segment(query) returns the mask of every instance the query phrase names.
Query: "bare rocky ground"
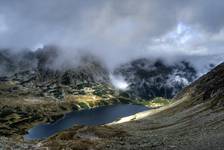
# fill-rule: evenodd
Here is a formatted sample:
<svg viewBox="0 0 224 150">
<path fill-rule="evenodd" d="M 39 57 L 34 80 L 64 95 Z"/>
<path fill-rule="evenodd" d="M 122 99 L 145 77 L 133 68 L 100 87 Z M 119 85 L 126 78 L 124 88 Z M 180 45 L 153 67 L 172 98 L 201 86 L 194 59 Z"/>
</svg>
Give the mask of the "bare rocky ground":
<svg viewBox="0 0 224 150">
<path fill-rule="evenodd" d="M 31 144 L 22 142 L 11 138 L 1 137 L 0 138 L 0 149 L 3 150 L 15 150 L 13 149 L 17 150 L 21 149 L 28 150 L 32 149 L 34 150 L 41 149 L 38 146 L 38 145 Z"/>
<path fill-rule="evenodd" d="M 167 106 L 137 114 L 120 120 L 120 121 L 108 125 L 100 126 L 75 126 L 72 128 L 61 132 L 43 141 L 33 141 L 29 143 L 24 142 L 17 136 L 10 136 L 10 138 L 3 138 L 0 142 L 0 148 L 5 149 L 50 149 L 54 150 L 61 149 L 90 150 L 94 149 L 125 150 L 151 150 L 180 150 L 184 149 L 189 150 L 220 150 L 224 149 L 224 70 L 224 64 L 221 64 L 209 73 L 198 80 L 180 92 L 174 99 L 176 102 Z"/>
</svg>

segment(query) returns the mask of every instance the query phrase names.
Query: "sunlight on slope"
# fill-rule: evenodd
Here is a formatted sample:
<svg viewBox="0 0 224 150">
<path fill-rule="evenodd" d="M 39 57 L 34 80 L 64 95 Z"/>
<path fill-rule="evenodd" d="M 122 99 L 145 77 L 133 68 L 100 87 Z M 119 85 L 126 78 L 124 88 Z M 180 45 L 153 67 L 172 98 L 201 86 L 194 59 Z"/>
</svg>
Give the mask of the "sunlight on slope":
<svg viewBox="0 0 224 150">
<path fill-rule="evenodd" d="M 110 125 L 119 124 L 131 121 L 143 119 L 147 117 L 149 117 L 156 114 L 167 110 L 171 108 L 175 107 L 180 104 L 190 99 L 187 96 L 173 103 L 166 106 L 155 109 L 150 110 L 138 113 L 134 115 L 122 118 L 117 121 L 113 122 L 107 125 Z"/>
</svg>

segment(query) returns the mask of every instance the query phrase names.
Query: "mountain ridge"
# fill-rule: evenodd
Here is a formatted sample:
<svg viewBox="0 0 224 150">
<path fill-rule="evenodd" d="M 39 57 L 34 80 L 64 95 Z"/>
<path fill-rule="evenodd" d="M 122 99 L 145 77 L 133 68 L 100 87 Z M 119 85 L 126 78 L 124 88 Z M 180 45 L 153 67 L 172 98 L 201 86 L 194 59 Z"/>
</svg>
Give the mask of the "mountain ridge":
<svg viewBox="0 0 224 150">
<path fill-rule="evenodd" d="M 18 58 L 14 60 L 14 53 L 6 50 L 0 51 L 0 57 L 2 61 L 0 61 L 0 69 L 1 71 L 0 76 L 10 79 L 11 78 L 20 80 L 24 80 L 23 83 L 29 81 L 35 86 L 35 84 L 54 81 L 59 84 L 70 86 L 75 86 L 81 83 L 85 83 L 89 84 L 96 83 L 106 84 L 112 87 L 114 86 L 111 80 L 111 73 L 116 80 L 116 76 L 121 76 L 127 84 L 128 88 L 122 91 L 129 97 L 140 99 L 150 100 L 156 97 L 162 97 L 171 98 L 184 87 L 196 79 L 196 71 L 189 63 L 184 61 L 171 65 L 166 65 L 163 61 L 159 60 L 153 62 L 152 60 L 144 58 L 135 60 L 116 68 L 114 72 L 110 73 L 104 64 L 94 56 L 88 55 L 80 56 L 79 61 L 71 67 L 62 67 L 67 65 L 62 62 L 57 62 L 60 55 L 58 48 L 53 46 L 47 46 L 42 49 L 39 49 L 33 52 L 26 50 L 17 53 Z M 115 85 L 114 90 L 119 90 Z M 54 65 L 62 66 L 59 68 Z"/>
<path fill-rule="evenodd" d="M 123 76 L 125 81 L 129 84 L 129 89 L 125 92 L 130 93 L 131 97 L 134 97 L 148 99 L 152 99 L 155 97 L 160 97 L 171 98 L 179 91 L 184 87 L 191 83 L 192 82 L 197 78 L 197 73 L 195 69 L 187 62 L 183 61 L 169 65 L 167 65 L 161 60 L 152 61 L 152 60 L 144 58 L 145 59 L 138 59 L 131 62 L 123 65 L 119 67 L 115 70 L 114 74 Z"/>
</svg>

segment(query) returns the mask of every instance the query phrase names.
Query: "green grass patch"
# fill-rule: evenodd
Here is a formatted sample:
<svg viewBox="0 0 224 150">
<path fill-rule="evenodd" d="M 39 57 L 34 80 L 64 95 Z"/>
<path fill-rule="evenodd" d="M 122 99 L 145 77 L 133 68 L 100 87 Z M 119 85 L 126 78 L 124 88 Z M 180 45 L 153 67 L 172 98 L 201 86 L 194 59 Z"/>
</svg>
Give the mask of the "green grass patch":
<svg viewBox="0 0 224 150">
<path fill-rule="evenodd" d="M 154 98 L 154 99 L 150 101 L 142 100 L 135 100 L 133 103 L 141 105 L 144 105 L 150 107 L 160 107 L 165 106 L 172 103 L 172 100 L 170 99 L 166 99 L 161 97 L 158 97 Z"/>
<path fill-rule="evenodd" d="M 83 109 L 89 109 L 90 107 L 87 103 L 83 102 L 79 102 L 78 105 Z"/>
</svg>

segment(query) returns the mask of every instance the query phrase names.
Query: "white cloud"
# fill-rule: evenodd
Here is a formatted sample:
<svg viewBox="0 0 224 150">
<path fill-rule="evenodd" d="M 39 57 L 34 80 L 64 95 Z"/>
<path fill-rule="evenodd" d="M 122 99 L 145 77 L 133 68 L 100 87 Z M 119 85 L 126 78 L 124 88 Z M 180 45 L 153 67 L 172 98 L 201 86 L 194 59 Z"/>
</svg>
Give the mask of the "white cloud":
<svg viewBox="0 0 224 150">
<path fill-rule="evenodd" d="M 6 24 L 4 16 L 0 14 L 0 34 L 5 32 L 9 29 L 8 28 Z"/>
<path fill-rule="evenodd" d="M 110 75 L 110 78 L 111 82 L 115 88 L 125 91 L 125 90 L 129 90 L 128 89 L 129 84 L 125 81 L 123 77 L 121 76 Z"/>
<path fill-rule="evenodd" d="M 13 48 L 17 49 L 26 47 L 31 48 L 43 47 L 39 43 L 44 45 L 49 44 L 55 44 L 63 47 L 64 54 L 62 59 L 72 63 L 74 62 L 73 56 L 82 51 L 96 55 L 105 62 L 109 68 L 113 68 L 117 65 L 138 57 L 162 57 L 171 60 L 176 60 L 186 58 L 190 56 L 215 55 L 223 55 L 224 47 L 224 23 L 223 19 L 224 9 L 224 0 L 189 0 L 187 1 L 173 0 L 166 1 L 162 0 L 143 0 L 139 1 L 133 0 L 84 0 L 62 0 L 37 0 L 39 1 L 25 0 L 18 1 L 0 0 L 0 34 L 4 33 L 4 36 L 0 36 L 0 48 L 5 47 Z"/>
</svg>

